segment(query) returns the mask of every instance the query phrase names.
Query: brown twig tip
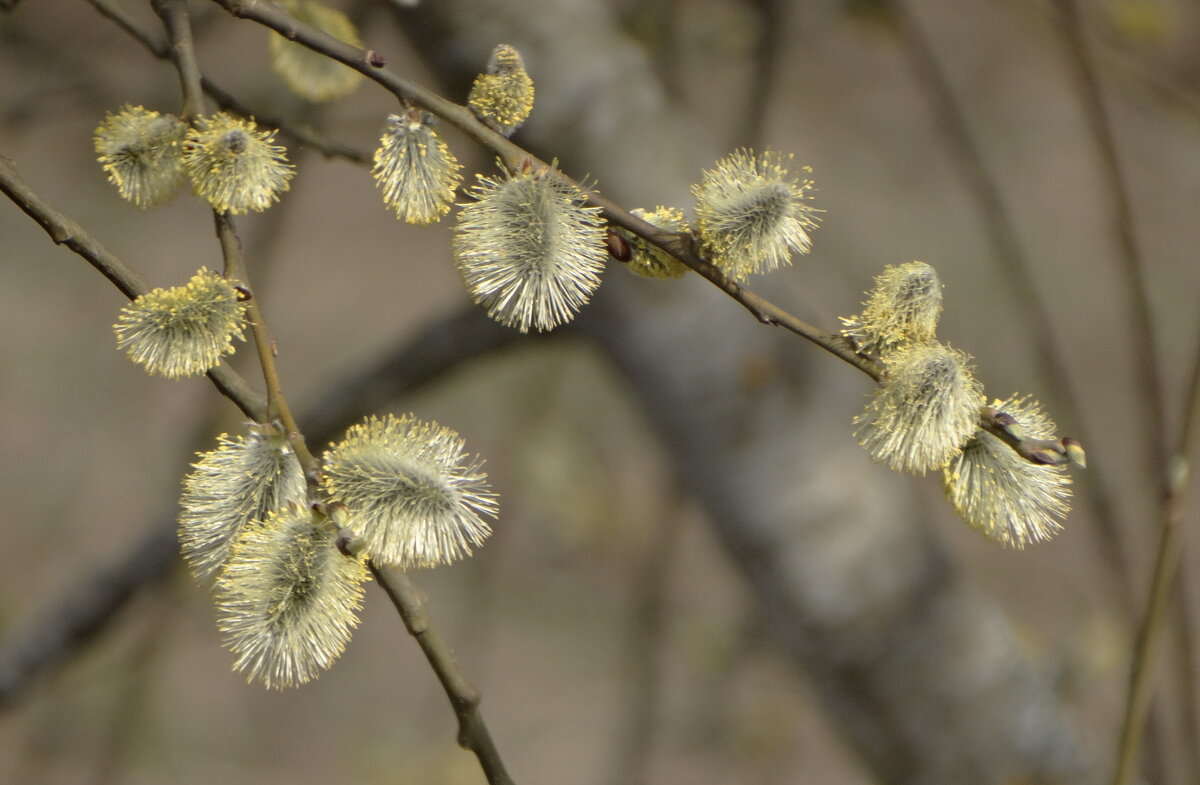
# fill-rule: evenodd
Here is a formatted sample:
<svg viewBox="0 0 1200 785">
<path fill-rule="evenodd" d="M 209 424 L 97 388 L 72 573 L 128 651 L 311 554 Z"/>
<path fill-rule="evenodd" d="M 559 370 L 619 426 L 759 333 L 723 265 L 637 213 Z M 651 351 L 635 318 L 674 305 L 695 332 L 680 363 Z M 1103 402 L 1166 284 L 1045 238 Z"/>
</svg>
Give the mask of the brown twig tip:
<svg viewBox="0 0 1200 785">
<path fill-rule="evenodd" d="M 373 50 L 366 50 L 365 55 L 365 61 L 371 66 L 375 68 L 382 68 L 386 66 L 387 62 L 385 57 L 381 54 Z"/>
<path fill-rule="evenodd" d="M 1026 460 L 1039 465 L 1058 466 L 1069 464 L 1086 469 L 1086 452 L 1079 441 L 1070 437 L 1064 437 L 1057 439 L 1040 439 L 1030 437 L 1016 419 L 1009 413 L 990 406 L 983 406 L 980 415 L 980 421 L 982 428 L 1007 444 Z"/>
<path fill-rule="evenodd" d="M 1086 468 L 1086 453 L 1081 443 L 1077 440 L 1070 437 L 1065 437 L 1061 440 L 1065 451 L 1071 463 L 1080 468 Z"/>
</svg>

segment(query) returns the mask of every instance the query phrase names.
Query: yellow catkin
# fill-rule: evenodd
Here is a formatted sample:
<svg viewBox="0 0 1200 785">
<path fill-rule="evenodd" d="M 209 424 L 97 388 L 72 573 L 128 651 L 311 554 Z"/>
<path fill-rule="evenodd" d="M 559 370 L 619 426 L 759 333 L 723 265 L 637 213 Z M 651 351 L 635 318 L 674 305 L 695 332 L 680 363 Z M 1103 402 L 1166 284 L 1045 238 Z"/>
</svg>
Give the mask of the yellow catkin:
<svg viewBox="0 0 1200 785">
<path fill-rule="evenodd" d="M 650 243 L 643 238 L 623 229 L 618 229 L 618 233 L 629 243 L 631 254 L 626 266 L 633 272 L 644 277 L 663 279 L 680 278 L 690 270 L 687 266 L 662 249 Z M 652 212 L 638 207 L 630 212 L 667 233 L 686 233 L 691 230 L 682 210 L 674 207 L 657 206 Z"/>
<path fill-rule="evenodd" d="M 490 318 L 526 333 L 530 328 L 546 331 L 573 318 L 599 285 L 606 258 L 605 225 L 600 209 L 587 206 L 580 190 L 562 179 L 555 170 L 536 172 L 532 170 L 494 179 L 481 176 L 470 194 L 476 200 L 464 205 L 459 214 L 453 244 L 455 262 L 474 301 L 486 307 Z"/>
<path fill-rule="evenodd" d="M 1061 522 L 1069 511 L 1071 492 L 1071 479 L 1064 466 L 1032 463 L 990 433 L 979 430 L 942 472 L 946 496 L 967 523 L 997 544 L 1021 549 L 1027 544 L 1049 539 L 1063 529 Z M 1014 396 L 1006 400 L 996 400 L 991 407 L 1011 415 L 1025 437 L 1033 439 L 1055 439 L 1055 427 L 1037 402 L 1025 397 Z"/>
<path fill-rule="evenodd" d="M 280 433 L 264 426 L 255 426 L 248 435 L 236 437 L 220 435 L 217 448 L 201 454 L 184 480 L 178 522 L 182 555 L 198 580 L 206 580 L 224 565 L 233 544 L 248 525 L 258 525 L 270 512 L 282 510 L 292 503 L 303 503 L 306 495 L 305 479 L 299 463 L 288 442 Z"/>
<path fill-rule="evenodd" d="M 280 194 L 289 188 L 295 170 L 286 161 L 286 149 L 273 143 L 275 131 L 261 131 L 252 119 L 244 120 L 225 113 L 218 113 L 208 117 L 197 118 L 184 144 L 183 162 L 196 194 L 210 203 L 215 210 L 235 214 L 263 211 L 280 198 Z"/>
<path fill-rule="evenodd" d="M 314 102 L 325 102 L 346 96 L 355 90 L 364 78 L 360 73 L 341 63 L 272 31 L 269 40 L 269 52 L 273 69 L 297 95 Z M 279 0 L 281 6 L 295 18 L 357 48 L 363 48 L 363 43 L 356 27 L 345 14 L 312 0 Z"/>
<path fill-rule="evenodd" d="M 751 150 L 738 150 L 703 172 L 702 181 L 691 188 L 695 199 L 696 226 L 703 251 L 730 278 L 737 281 L 790 264 L 792 253 L 807 253 L 811 248 L 810 232 L 816 228 L 818 210 L 807 203 L 814 184 L 807 176 L 798 177 L 789 170 L 792 157 L 772 150 L 756 156 Z M 800 170 L 807 175 L 810 171 L 806 167 Z"/>
<path fill-rule="evenodd" d="M 376 563 L 406 567 L 429 566 L 449 563 L 470 554 L 492 531 L 482 516 L 494 517 L 497 510 L 495 496 L 489 489 L 478 459 L 467 456 L 462 438 L 451 429 L 413 417 L 389 415 L 383 418 L 372 417 L 348 430 L 344 439 L 330 448 L 323 460 L 322 486 L 332 501 L 341 504 L 345 512 L 345 525 L 361 538 L 364 552 Z"/>
<path fill-rule="evenodd" d="M 861 315 L 842 319 L 846 326 L 842 333 L 853 339 L 860 353 L 886 360 L 895 350 L 908 344 L 929 343 L 935 339 L 937 323 L 942 309 L 942 285 L 934 268 L 924 262 L 914 261 L 898 266 L 888 266 L 876 278 Z"/>
<path fill-rule="evenodd" d="M 468 96 L 468 105 L 480 120 L 504 136 L 511 136 L 525 121 L 532 112 L 535 91 L 532 79 L 526 71 L 521 55 L 514 47 L 502 43 L 494 49 L 485 72 L 476 77 Z"/>
<path fill-rule="evenodd" d="M 382 190 L 384 203 L 395 211 L 398 218 L 412 224 L 430 224 L 438 221 L 449 211 L 462 180 L 459 162 L 433 128 L 433 118 L 429 113 L 414 109 L 403 114 L 389 116 L 374 157 L 373 175 L 377 185 Z"/>
<path fill-rule="evenodd" d="M 202 268 L 185 286 L 154 290 L 137 298 L 121 310 L 118 322 L 114 327 L 118 349 L 124 349 L 130 359 L 151 374 L 174 378 L 203 374 L 217 365 L 223 356 L 234 353 L 233 338 L 242 339 L 245 323 L 245 304 L 240 301 L 237 290 L 220 275 Z"/>
<path fill-rule="evenodd" d="M 864 412 L 856 418 L 858 440 L 874 459 L 897 471 L 918 474 L 943 467 L 957 454 L 976 431 L 983 399 L 982 386 L 974 379 L 967 354 L 937 343 L 909 345 L 893 355 L 888 375 L 876 389 Z"/>
<path fill-rule="evenodd" d="M 172 115 L 126 105 L 117 114 L 109 113 L 94 133 L 94 146 L 101 166 L 122 198 L 143 209 L 167 202 L 176 194 L 186 178 L 182 163 L 182 143 L 188 131 L 187 125 Z"/>
<path fill-rule="evenodd" d="M 309 681 L 337 660 L 358 623 L 357 612 L 361 606 L 367 571 L 363 558 L 344 555 L 336 546 L 336 532 L 306 507 L 295 506 L 269 514 L 261 524 L 244 529 L 213 589 L 220 629 L 225 636 L 225 644 L 235 655 L 234 669 L 270 688 L 294 687 Z"/>
</svg>

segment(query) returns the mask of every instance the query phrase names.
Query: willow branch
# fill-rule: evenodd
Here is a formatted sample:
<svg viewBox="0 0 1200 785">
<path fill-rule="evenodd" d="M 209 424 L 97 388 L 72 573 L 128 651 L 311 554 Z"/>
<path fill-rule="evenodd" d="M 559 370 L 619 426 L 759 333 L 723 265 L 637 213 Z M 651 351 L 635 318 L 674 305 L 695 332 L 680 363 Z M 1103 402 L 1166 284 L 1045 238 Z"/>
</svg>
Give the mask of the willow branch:
<svg viewBox="0 0 1200 785">
<path fill-rule="evenodd" d="M 342 158 L 360 165 L 368 165 L 372 162 L 369 154 L 352 146 L 327 138 L 308 125 L 292 123 L 283 118 L 252 109 L 207 77 L 202 75 L 200 83 L 204 92 L 222 109 L 247 118 L 253 118 L 263 125 L 278 129 L 282 137 L 301 146 L 315 149 L 327 158 Z M 143 29 L 121 8 L 110 0 L 87 0 L 99 13 L 112 21 L 146 49 L 153 56 L 162 60 L 173 59 L 172 50 L 167 44 Z"/>
<path fill-rule="evenodd" d="M 249 281 L 242 251 L 242 245 L 230 214 L 214 211 L 214 221 L 225 264 L 225 275 L 232 281 L 238 281 L 240 289 L 247 295 L 247 310 L 267 393 L 267 419 L 279 421 L 307 477 L 313 482 L 319 474 L 319 462 L 309 449 L 284 393 L 276 362 L 276 344 Z"/>
<path fill-rule="evenodd" d="M 402 570 L 382 569 L 371 563 L 370 570 L 401 616 L 409 633 L 417 642 L 435 673 L 451 704 L 459 723 L 458 744 L 475 755 L 490 785 L 513 785 L 513 781 L 507 772 L 480 710 L 480 695 L 476 688 L 468 681 L 458 664 L 452 650 L 432 625 L 422 593 Z"/>
<path fill-rule="evenodd" d="M 47 203 L 30 189 L 18 173 L 14 164 L 10 159 L 0 156 L 0 190 L 31 218 L 42 227 L 56 244 L 63 245 L 87 261 L 131 300 L 150 290 L 144 278 L 106 249 L 80 226 Z M 253 390 L 242 376 L 227 365 L 221 364 L 207 373 L 214 385 L 250 418 L 260 420 L 265 417 L 266 403 L 262 396 Z"/>
<path fill-rule="evenodd" d="M 405 104 L 417 104 L 436 115 L 500 158 L 506 167 L 514 171 L 526 166 L 549 168 L 548 164 L 478 121 L 469 108 L 452 102 L 432 91 L 387 69 L 383 57 L 371 50 L 360 49 L 295 19 L 276 5 L 245 0 L 213 0 L 236 16 L 249 19 L 272 29 L 287 38 L 359 71 L 394 94 Z M 749 310 L 760 323 L 782 327 L 814 343 L 878 381 L 882 378 L 882 369 L 873 361 L 857 354 L 847 339 L 809 324 L 726 277 L 717 267 L 701 257 L 690 237 L 667 233 L 631 214 L 613 202 L 563 175 L 564 179 L 587 193 L 590 204 L 602 208 L 606 218 L 667 251 Z"/>
</svg>

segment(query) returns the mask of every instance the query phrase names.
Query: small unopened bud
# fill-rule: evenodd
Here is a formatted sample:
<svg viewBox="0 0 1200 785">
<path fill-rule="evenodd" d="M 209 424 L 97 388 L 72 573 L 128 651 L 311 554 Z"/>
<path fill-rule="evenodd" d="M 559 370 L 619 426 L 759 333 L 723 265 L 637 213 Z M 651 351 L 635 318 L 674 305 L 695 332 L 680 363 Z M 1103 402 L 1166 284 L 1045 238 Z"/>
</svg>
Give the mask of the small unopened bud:
<svg viewBox="0 0 1200 785">
<path fill-rule="evenodd" d="M 1062 443 L 1070 462 L 1080 468 L 1086 468 L 1086 453 L 1081 443 L 1074 439 L 1069 437 L 1063 437 Z"/>
<path fill-rule="evenodd" d="M 272 31 L 269 40 L 269 51 L 272 67 L 294 93 L 309 101 L 323 102 L 346 96 L 355 90 L 363 79 L 361 74 L 341 63 Z M 291 16 L 357 48 L 362 48 L 363 44 L 356 27 L 345 14 L 312 0 L 280 0 L 280 4 Z"/>
<path fill-rule="evenodd" d="M 520 54 L 513 46 L 502 44 L 495 48 L 489 60 L 486 72 L 477 76 L 469 93 L 468 105 L 480 120 L 502 135 L 510 136 L 521 126 L 531 113 L 534 100 L 534 87 L 532 79 L 526 71 Z"/>
<path fill-rule="evenodd" d="M 689 271 L 688 267 L 668 253 L 639 236 L 620 228 L 616 230 L 630 245 L 631 253 L 628 264 L 630 270 L 642 276 L 661 279 L 682 277 Z M 668 233 L 690 232 L 690 227 L 682 211 L 677 208 L 658 206 L 652 212 L 639 208 L 632 210 L 632 214 Z"/>
</svg>

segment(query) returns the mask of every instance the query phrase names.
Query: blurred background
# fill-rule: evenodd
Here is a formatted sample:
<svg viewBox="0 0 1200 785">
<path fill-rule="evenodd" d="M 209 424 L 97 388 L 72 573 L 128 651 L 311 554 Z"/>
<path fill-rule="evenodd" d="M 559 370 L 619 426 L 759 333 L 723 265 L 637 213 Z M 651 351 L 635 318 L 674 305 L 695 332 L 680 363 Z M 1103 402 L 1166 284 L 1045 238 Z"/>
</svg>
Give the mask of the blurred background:
<svg viewBox="0 0 1200 785">
<path fill-rule="evenodd" d="M 399 397 L 380 393 L 369 411 L 410 411 L 459 431 L 485 464 L 502 503 L 494 537 L 468 562 L 416 574 L 437 623 L 484 696 L 483 711 L 518 783 L 1104 782 L 1113 763 L 1133 634 L 1146 594 L 1159 523 L 1150 451 L 1158 450 L 1136 353 L 1150 351 L 1134 326 L 1110 190 L 1058 4 L 1033 0 L 779 1 L 338 2 L 393 71 L 459 100 L 497 42 L 519 46 L 539 92 L 532 120 L 513 138 L 629 207 L 686 206 L 700 170 L 739 145 L 781 149 L 812 168 L 822 215 L 812 254 L 750 287 L 823 329 L 836 330 L 884 265 L 919 259 L 936 266 L 946 286 L 940 338 L 971 353 L 991 397 L 1023 392 L 1041 399 L 1065 435 L 1087 436 L 1089 470 L 1075 473 L 1077 505 L 1056 540 L 1019 551 L 1002 550 L 967 528 L 942 499 L 938 477 L 899 478 L 865 460 L 851 433 L 871 382 L 800 338 L 773 332 L 703 281 L 638 281 L 612 262 L 595 308 L 548 337 L 497 337 L 486 352 L 449 341 L 447 367 Z M 240 414 L 204 381 L 151 379 L 115 351 L 112 330 L 123 296 L 7 201 L 0 203 L 0 383 L 7 518 L 0 570 L 0 769 L 10 783 L 483 783 L 475 759 L 455 746 L 455 719 L 432 673 L 385 597 L 371 585 L 362 624 L 340 662 L 313 684 L 278 694 L 243 682 L 221 645 L 206 590 L 154 547 L 171 528 L 181 475 L 218 432 L 240 428 Z M 452 218 L 428 229 L 405 226 L 383 206 L 366 168 L 284 139 L 299 174 L 278 206 L 239 221 L 257 290 L 278 341 L 284 386 L 301 411 L 329 404 L 328 392 L 470 307 L 450 255 Z M 93 158 L 92 130 L 122 103 L 178 111 L 177 75 L 87 2 L 8 2 L 0 17 L 0 148 L 34 189 L 158 287 L 221 264 L 208 207 L 187 195 L 148 213 L 122 202 Z M 1182 0 L 1108 0 L 1080 4 L 1079 21 L 1108 110 L 1153 314 L 1168 432 L 1178 429 L 1197 336 L 1200 229 L 1200 8 Z M 208 3 L 190 3 L 204 73 L 258 114 L 304 124 L 369 155 L 396 99 L 371 82 L 329 106 L 295 98 L 268 66 L 266 30 Z M 1163 650 L 1145 782 L 1196 781 L 1185 621 L 1196 545 L 1188 535 L 1181 606 Z M 81 645 L 53 651 L 36 673 L 13 666 L 66 611 L 127 575 L 143 553 L 152 574 Z M 966 598 L 954 621 L 900 664 L 888 658 L 907 647 L 881 597 L 899 601 L 918 584 Z M 956 760 L 974 699 L 984 729 L 990 690 L 1036 696 L 996 721 L 1012 731 L 1012 765 Z M 957 673 L 955 643 L 980 640 L 965 671 L 998 670 L 931 695 L 932 673 Z M 444 134 L 469 173 L 494 171 L 490 156 L 450 128 Z M 112 1 L 142 29 L 164 38 L 149 3 Z M 232 363 L 255 379 L 249 346 Z M 1031 271 L 1032 299 L 1013 258 Z"/>
</svg>

